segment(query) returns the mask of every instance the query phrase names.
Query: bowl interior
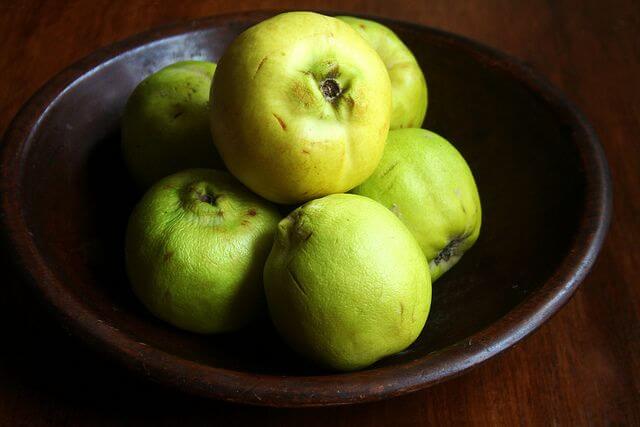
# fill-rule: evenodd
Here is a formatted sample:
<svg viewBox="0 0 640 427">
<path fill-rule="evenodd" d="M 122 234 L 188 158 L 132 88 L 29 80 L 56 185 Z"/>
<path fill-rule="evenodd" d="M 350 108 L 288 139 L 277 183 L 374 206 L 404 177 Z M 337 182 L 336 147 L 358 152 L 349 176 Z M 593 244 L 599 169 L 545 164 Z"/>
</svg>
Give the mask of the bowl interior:
<svg viewBox="0 0 640 427">
<path fill-rule="evenodd" d="M 436 33 L 408 25 L 392 24 L 393 28 L 415 54 L 423 68 L 429 85 L 429 104 L 425 126 L 451 140 L 467 160 L 477 180 L 483 207 L 483 224 L 480 239 L 455 268 L 443 276 L 434 286 L 432 310 L 424 332 L 408 350 L 379 362 L 375 367 L 394 365 L 421 358 L 464 340 L 501 318 L 540 287 L 565 256 L 577 228 L 585 194 L 579 155 L 571 140 L 571 128 L 561 121 L 538 94 Z M 139 195 L 129 178 L 120 155 L 119 119 L 129 93 L 146 75 L 174 61 L 195 58 L 217 60 L 233 37 L 254 22 L 250 19 L 167 36 L 117 55 L 81 76 L 56 98 L 36 125 L 23 159 L 19 196 L 25 208 L 25 220 L 47 264 L 64 285 L 66 294 L 83 302 L 100 319 L 136 341 L 199 364 L 252 373 L 313 376 L 327 374 L 297 357 L 280 341 L 267 319 L 238 333 L 219 336 L 200 336 L 178 330 L 153 318 L 132 295 L 124 270 L 123 241 L 127 218 Z"/>
</svg>

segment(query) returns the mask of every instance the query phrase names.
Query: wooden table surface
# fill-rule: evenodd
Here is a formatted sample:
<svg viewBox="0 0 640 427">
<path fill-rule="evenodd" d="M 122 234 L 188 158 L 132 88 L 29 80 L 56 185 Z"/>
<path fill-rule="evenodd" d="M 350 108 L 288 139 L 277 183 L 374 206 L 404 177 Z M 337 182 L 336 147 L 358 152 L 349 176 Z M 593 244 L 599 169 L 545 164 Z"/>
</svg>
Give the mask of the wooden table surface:
<svg viewBox="0 0 640 427">
<path fill-rule="evenodd" d="M 568 94 L 588 116 L 602 140 L 611 167 L 614 184 L 614 214 L 611 228 L 598 262 L 569 304 L 534 334 L 511 349 L 464 376 L 426 390 L 390 400 L 349 407 L 291 410 L 245 407 L 184 396 L 140 380 L 68 336 L 21 287 L 16 278 L 4 282 L 0 299 L 0 425 L 111 425 L 115 424 L 302 425 L 380 426 L 385 425 L 640 425 L 640 140 L 640 6 L 636 0 L 598 1 L 508 1 L 393 1 L 377 0 L 279 2 L 266 0 L 152 1 L 135 0 L 82 1 L 7 0 L 0 2 L 0 134 L 14 115 L 31 94 L 55 73 L 100 47 L 161 24 L 240 10 L 284 8 L 319 8 L 366 13 L 421 23 L 474 38 L 527 61 Z M 3 277 L 14 277 L 6 261 L 2 261 Z"/>
</svg>

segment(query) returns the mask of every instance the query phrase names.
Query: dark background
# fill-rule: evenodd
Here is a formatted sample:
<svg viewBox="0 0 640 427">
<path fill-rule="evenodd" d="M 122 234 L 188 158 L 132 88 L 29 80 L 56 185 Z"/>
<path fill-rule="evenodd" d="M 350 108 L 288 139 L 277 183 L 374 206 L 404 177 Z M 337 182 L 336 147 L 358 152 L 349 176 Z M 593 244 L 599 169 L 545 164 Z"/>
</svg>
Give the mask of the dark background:
<svg viewBox="0 0 640 427">
<path fill-rule="evenodd" d="M 614 215 L 609 235 L 594 269 L 568 305 L 529 338 L 461 378 L 410 395 L 381 402 L 348 407 L 292 410 L 257 408 L 225 404 L 177 394 L 140 380 L 68 336 L 19 284 L 6 261 L 7 253 L 0 254 L 3 281 L 0 293 L 0 425 L 98 425 L 155 423 L 160 425 L 193 424 L 341 425 L 358 426 L 455 424 L 459 425 L 593 425 L 640 424 L 640 244 L 640 109 L 640 6 L 636 0 L 602 1 L 459 1 L 443 0 L 416 2 L 412 1 L 206 1 L 0 1 L 0 134 L 27 98 L 58 71 L 100 47 L 158 25 L 215 14 L 251 9 L 296 8 L 332 9 L 370 14 L 420 23 L 471 37 L 525 60 L 563 90 L 586 113 L 601 138 L 611 166 L 614 185 Z"/>
</svg>

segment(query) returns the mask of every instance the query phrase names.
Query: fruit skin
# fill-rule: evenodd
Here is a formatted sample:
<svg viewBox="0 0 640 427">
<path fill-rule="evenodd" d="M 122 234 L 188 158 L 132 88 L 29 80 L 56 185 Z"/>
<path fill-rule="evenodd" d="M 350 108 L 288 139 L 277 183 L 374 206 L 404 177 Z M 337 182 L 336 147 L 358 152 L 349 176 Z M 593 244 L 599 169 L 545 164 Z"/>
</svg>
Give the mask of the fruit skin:
<svg viewBox="0 0 640 427">
<path fill-rule="evenodd" d="M 211 128 L 215 143 L 228 169 L 244 184 L 258 194 L 274 202 L 292 204 L 351 189 L 366 179 L 373 171 L 382 156 L 391 114 L 391 88 L 388 74 L 380 57 L 354 30 L 340 20 L 310 12 L 291 12 L 278 15 L 253 26 L 236 38 L 219 61 L 212 87 L 213 98 Z M 339 95 L 331 98 L 340 89 Z"/>
<path fill-rule="evenodd" d="M 217 65 L 211 62 L 197 61 L 184 61 L 172 64 L 150 75 L 137 86 L 128 99 L 122 121 L 122 149 L 125 160 L 132 176 L 139 186 L 145 189 L 162 177 L 188 168 L 201 167 L 210 167 L 219 168 L 223 165 L 212 141 L 209 125 L 209 106 L 210 86 Z"/>
<path fill-rule="evenodd" d="M 477 240 L 481 226 L 481 206 L 478 191 L 471 170 L 464 159 L 454 146 L 435 133 L 422 129 L 398 129 L 390 132 L 383 158 L 373 175 L 352 192 L 374 199 L 393 211 L 407 226 L 416 238 L 430 264 L 431 276 L 433 282 L 454 265 Z"/>
<path fill-rule="evenodd" d="M 419 65 L 411 51 L 391 29 L 377 22 L 348 16 L 338 16 L 337 18 L 347 23 L 359 33 L 376 51 L 384 62 L 390 77 L 392 92 L 392 113 L 390 129 L 421 127 L 426 114 L 428 101 L 428 92 L 425 77 Z"/>
<path fill-rule="evenodd" d="M 272 205 L 251 193 L 226 172 L 203 169 L 190 169 L 164 178 L 151 187 L 134 209 L 129 220 L 126 238 L 126 255 L 127 271 L 135 294 L 154 315 L 182 329 L 200 333 L 215 333 L 235 330 L 245 325 L 265 308 L 261 273 L 272 243 L 274 233 L 281 217 Z"/>
<path fill-rule="evenodd" d="M 416 241 L 406 227 L 387 208 L 367 198 L 349 194 L 335 194 L 309 202 L 296 210 L 280 222 L 272 250 L 265 266 L 264 275 L 265 291 L 271 317 L 278 331 L 293 349 L 320 364 L 331 369 L 346 371 L 363 368 L 386 356 L 405 349 L 418 337 L 426 321 L 431 301 L 431 284 L 427 263 Z"/>
</svg>

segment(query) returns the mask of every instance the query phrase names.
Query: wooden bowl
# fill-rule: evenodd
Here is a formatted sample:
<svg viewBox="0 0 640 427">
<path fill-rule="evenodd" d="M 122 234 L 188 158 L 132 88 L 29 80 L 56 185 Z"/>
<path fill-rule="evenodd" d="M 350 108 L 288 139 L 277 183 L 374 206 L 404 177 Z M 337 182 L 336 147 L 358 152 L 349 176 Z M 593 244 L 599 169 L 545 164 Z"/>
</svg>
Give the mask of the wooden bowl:
<svg viewBox="0 0 640 427">
<path fill-rule="evenodd" d="M 17 264 L 27 280 L 70 330 L 98 349 L 148 378 L 194 394 L 243 403 L 279 406 L 307 406 L 358 403 L 415 391 L 460 374 L 504 350 L 536 329 L 568 300 L 591 267 L 600 248 L 610 220 L 611 186 L 606 159 L 592 127 L 567 99 L 521 62 L 464 38 L 422 26 L 384 20 L 414 52 L 426 74 L 429 86 L 429 107 L 425 126 L 449 138 L 467 159 L 477 179 L 483 205 L 483 229 L 479 240 L 456 267 L 434 285 L 432 311 L 422 335 L 409 349 L 358 372 L 339 374 L 321 371 L 297 357 L 280 340 L 266 319 L 240 333 L 218 336 L 200 336 L 178 330 L 151 317 L 132 294 L 124 271 L 123 242 L 126 220 L 137 197 L 119 152 L 119 119 L 129 93 L 146 75 L 172 62 L 192 58 L 217 60 L 236 34 L 274 13 L 260 12 L 220 16 L 154 30 L 100 50 L 60 73 L 30 99 L 13 121 L 4 138 L 1 155 L 1 209 L 5 233 Z"/>
</svg>

